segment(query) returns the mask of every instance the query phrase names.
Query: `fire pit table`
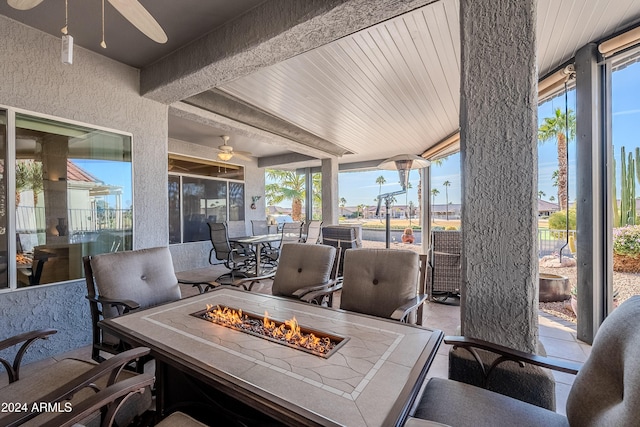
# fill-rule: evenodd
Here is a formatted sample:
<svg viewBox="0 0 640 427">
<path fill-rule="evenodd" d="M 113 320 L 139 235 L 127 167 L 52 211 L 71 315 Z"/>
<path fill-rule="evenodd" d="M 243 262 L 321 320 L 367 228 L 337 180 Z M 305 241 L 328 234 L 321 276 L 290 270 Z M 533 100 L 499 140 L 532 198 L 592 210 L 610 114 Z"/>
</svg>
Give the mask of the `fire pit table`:
<svg viewBox="0 0 640 427">
<path fill-rule="evenodd" d="M 205 422 L 223 424 L 236 419 L 249 425 L 317 425 L 380 426 L 403 425 L 444 335 L 440 331 L 349 312 L 321 307 L 268 295 L 226 288 L 219 288 L 211 292 L 101 322 L 101 328 L 133 345 L 149 347 L 156 360 L 158 412 L 165 414 L 177 409 L 190 413 Z M 262 328 L 262 320 L 247 333 L 233 326 L 214 323 L 208 313 L 215 307 L 231 308 L 252 314 L 251 322 L 264 315 L 268 327 L 272 322 L 290 336 L 298 332 L 289 330 L 292 324 L 312 333 L 317 340 L 335 341 L 327 355 L 297 349 L 293 344 L 256 336 L 255 330 Z"/>
</svg>

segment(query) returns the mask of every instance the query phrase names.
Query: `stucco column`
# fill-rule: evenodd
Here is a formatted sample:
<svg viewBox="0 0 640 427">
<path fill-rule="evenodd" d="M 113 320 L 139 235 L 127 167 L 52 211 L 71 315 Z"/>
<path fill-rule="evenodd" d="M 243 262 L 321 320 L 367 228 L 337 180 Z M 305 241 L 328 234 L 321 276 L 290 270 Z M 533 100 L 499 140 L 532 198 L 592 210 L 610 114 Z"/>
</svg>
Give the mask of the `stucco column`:
<svg viewBox="0 0 640 427">
<path fill-rule="evenodd" d="M 537 189 L 537 82 L 536 59 L 536 0 L 461 0 L 461 100 L 460 121 L 461 131 L 463 256 L 462 261 L 462 331 L 465 336 L 483 339 L 523 351 L 535 352 L 537 345 L 538 322 L 537 223 L 536 205 Z"/>
<path fill-rule="evenodd" d="M 322 177 L 322 220 L 324 225 L 338 224 L 339 211 L 338 204 L 339 206 L 338 185 L 338 159 L 335 158 L 322 159 L 321 169 Z"/>
</svg>

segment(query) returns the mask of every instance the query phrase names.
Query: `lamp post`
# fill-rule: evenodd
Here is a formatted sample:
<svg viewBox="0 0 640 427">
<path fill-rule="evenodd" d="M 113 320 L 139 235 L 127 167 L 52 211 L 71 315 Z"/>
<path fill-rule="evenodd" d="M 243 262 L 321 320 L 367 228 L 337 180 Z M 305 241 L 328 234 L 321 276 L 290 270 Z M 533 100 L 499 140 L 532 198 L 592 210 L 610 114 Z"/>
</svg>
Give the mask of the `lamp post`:
<svg viewBox="0 0 640 427">
<path fill-rule="evenodd" d="M 390 158 L 382 162 L 378 166 L 379 169 L 392 170 L 397 170 L 399 175 L 400 183 L 403 190 L 389 193 L 380 194 L 378 198 L 378 206 L 376 214 L 379 214 L 382 199 L 385 199 L 386 215 L 386 248 L 390 248 L 390 215 L 389 211 L 393 196 L 405 193 L 408 187 L 410 171 L 412 169 L 421 169 L 429 166 L 431 162 L 417 155 L 405 154 L 401 154 Z"/>
</svg>

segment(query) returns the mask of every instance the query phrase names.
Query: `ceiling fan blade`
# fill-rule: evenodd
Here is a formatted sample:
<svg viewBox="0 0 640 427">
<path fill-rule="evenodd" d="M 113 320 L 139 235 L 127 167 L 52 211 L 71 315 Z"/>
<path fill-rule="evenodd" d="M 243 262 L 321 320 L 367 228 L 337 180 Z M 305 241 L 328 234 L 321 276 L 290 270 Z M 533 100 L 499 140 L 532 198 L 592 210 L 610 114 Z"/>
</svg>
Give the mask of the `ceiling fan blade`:
<svg viewBox="0 0 640 427">
<path fill-rule="evenodd" d="M 168 39 L 164 31 L 152 15 L 140 4 L 138 0 L 108 0 L 111 5 L 121 14 L 137 28 L 149 38 L 158 43 L 166 43 Z"/>
<path fill-rule="evenodd" d="M 33 8 L 40 4 L 43 0 L 7 0 L 8 5 L 12 7 L 13 8 L 20 10 L 28 10 Z"/>
<path fill-rule="evenodd" d="M 252 161 L 251 153 L 247 152 L 238 151 L 234 151 L 233 153 L 234 157 L 247 161 Z"/>
</svg>

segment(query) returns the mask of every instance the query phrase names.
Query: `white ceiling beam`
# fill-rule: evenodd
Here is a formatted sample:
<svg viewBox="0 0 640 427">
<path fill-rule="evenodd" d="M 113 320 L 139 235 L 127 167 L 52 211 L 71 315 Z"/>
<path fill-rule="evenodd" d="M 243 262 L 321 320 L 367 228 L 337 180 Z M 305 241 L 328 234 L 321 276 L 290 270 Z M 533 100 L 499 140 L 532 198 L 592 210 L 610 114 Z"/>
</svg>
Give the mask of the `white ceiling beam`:
<svg viewBox="0 0 640 427">
<path fill-rule="evenodd" d="M 302 154 L 317 158 L 327 158 L 332 156 L 321 150 L 303 145 L 295 141 L 252 126 L 210 111 L 204 110 L 196 106 L 187 104 L 183 102 L 178 102 L 173 104 L 169 108 L 169 114 L 178 117 L 190 120 L 202 124 L 213 127 L 227 133 L 235 135 L 239 135 L 269 144 L 281 147 Z"/>
</svg>

